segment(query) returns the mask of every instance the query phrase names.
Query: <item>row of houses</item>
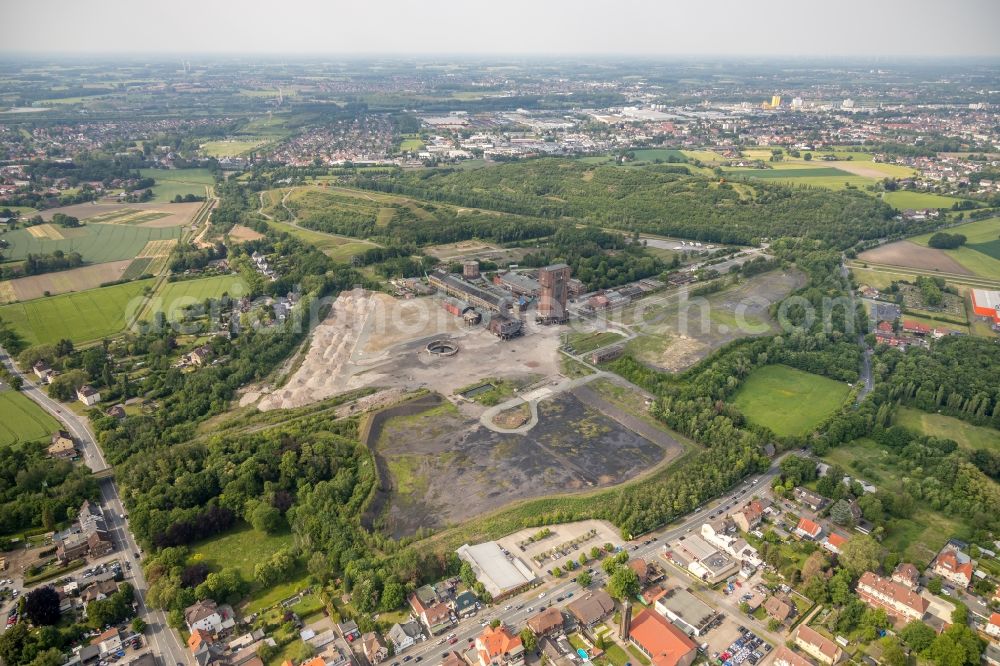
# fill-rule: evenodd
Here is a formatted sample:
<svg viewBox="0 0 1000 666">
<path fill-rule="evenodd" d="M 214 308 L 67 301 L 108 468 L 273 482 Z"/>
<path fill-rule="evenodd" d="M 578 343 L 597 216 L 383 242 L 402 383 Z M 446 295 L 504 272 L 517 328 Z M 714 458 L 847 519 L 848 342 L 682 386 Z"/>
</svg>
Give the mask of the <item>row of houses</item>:
<svg viewBox="0 0 1000 666">
<path fill-rule="evenodd" d="M 112 552 L 114 548 L 113 542 L 107 527 L 102 508 L 97 504 L 88 500 L 82 504 L 78 514 L 77 520 L 68 528 L 54 534 L 53 541 L 56 547 L 56 555 L 60 562 L 65 563 L 84 557 L 99 558 Z"/>
</svg>

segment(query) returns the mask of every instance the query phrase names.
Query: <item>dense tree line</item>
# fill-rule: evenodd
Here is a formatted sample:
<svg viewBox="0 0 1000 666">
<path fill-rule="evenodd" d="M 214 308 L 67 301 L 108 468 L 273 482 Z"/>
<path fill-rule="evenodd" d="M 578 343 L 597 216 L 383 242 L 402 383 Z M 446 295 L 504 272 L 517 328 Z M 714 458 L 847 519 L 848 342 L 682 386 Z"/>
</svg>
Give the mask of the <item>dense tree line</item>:
<svg viewBox="0 0 1000 666">
<path fill-rule="evenodd" d="M 64 253 L 61 249 L 49 254 L 28 254 L 25 260 L 19 264 L 13 264 L 0 266 L 0 279 L 8 279 L 23 276 L 28 276 L 60 271 L 79 267 L 84 264 L 82 256 L 77 252 Z"/>
<path fill-rule="evenodd" d="M 9 535 L 18 531 L 36 527 L 54 528 L 55 524 L 65 521 L 70 514 L 74 515 L 84 500 L 96 495 L 97 485 L 86 466 L 74 466 L 70 461 L 52 460 L 46 455 L 45 448 L 46 444 L 20 443 L 14 446 L 0 446 L 0 535 Z"/>
<path fill-rule="evenodd" d="M 383 177 L 362 177 L 356 181 L 361 187 L 472 207 L 550 219 L 565 217 L 596 221 L 604 225 L 712 242 L 748 244 L 762 237 L 803 237 L 820 240 L 829 246 L 846 248 L 858 241 L 914 232 L 897 219 L 889 206 L 861 192 L 801 188 L 795 189 L 767 183 L 753 183 L 754 197 L 749 197 L 708 179 L 636 168 L 595 167 L 579 162 L 554 159 L 541 159 L 472 171 L 437 169 Z"/>
</svg>

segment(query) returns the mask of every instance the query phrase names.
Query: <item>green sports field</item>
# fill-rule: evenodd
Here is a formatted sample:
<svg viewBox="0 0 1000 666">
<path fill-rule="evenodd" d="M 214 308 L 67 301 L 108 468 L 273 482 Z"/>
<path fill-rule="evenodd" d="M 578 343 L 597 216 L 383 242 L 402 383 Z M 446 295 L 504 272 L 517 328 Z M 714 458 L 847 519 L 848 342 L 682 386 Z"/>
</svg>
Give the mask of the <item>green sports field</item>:
<svg viewBox="0 0 1000 666">
<path fill-rule="evenodd" d="M 156 183 L 152 189 L 154 196 L 153 201 L 160 202 L 170 201 L 177 195 L 193 194 L 199 196 L 206 196 L 205 187 L 214 185 L 214 177 L 208 169 L 200 168 L 191 168 L 189 169 L 141 169 L 140 174 L 144 177 L 151 177 L 155 179 Z"/>
<path fill-rule="evenodd" d="M 163 228 L 145 227 L 123 224 L 88 224 L 76 229 L 57 229 L 65 238 L 57 240 L 33 236 L 27 227 L 0 235 L 11 244 L 4 254 L 7 259 L 19 261 L 25 259 L 28 254 L 50 254 L 59 249 L 65 253 L 78 252 L 87 263 L 102 263 L 134 258 L 149 241 L 180 238 L 184 227 L 167 227 Z"/>
<path fill-rule="evenodd" d="M 50 435 L 57 430 L 59 426 L 56 420 L 30 399 L 16 390 L 0 390 L 0 446 L 11 445 L 27 442 L 47 441 Z"/>
<path fill-rule="evenodd" d="M 939 414 L 933 414 L 910 408 L 902 407 L 896 412 L 895 423 L 906 428 L 926 435 L 954 440 L 961 447 L 967 449 L 989 449 L 1000 453 L 1000 430 L 984 427 L 978 427 L 953 417 Z"/>
<path fill-rule="evenodd" d="M 850 391 L 847 384 L 782 365 L 770 365 L 755 370 L 738 390 L 732 402 L 750 421 L 769 428 L 780 437 L 805 434 L 842 405 Z"/>
<path fill-rule="evenodd" d="M 80 343 L 93 341 L 116 333 L 122 330 L 146 287 L 152 285 L 152 280 L 142 280 L 125 284 L 43 298 L 0 306 L 0 318 L 9 323 L 31 344 L 54 343 L 64 338 Z"/>
<path fill-rule="evenodd" d="M 161 311 L 166 313 L 168 319 L 173 319 L 175 314 L 183 307 L 201 303 L 207 298 L 218 299 L 224 294 L 237 298 L 247 295 L 248 291 L 247 286 L 243 279 L 236 275 L 221 276 L 167 283 L 154 295 L 145 314 L 145 319 L 152 319 L 154 312 Z"/>
</svg>

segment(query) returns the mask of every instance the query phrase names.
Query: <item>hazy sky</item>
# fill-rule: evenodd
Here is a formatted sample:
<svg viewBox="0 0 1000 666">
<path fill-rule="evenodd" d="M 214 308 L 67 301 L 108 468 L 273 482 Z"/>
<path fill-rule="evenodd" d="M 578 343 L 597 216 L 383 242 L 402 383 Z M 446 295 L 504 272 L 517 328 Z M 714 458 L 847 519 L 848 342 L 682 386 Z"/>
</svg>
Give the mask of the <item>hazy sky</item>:
<svg viewBox="0 0 1000 666">
<path fill-rule="evenodd" d="M 1000 0 L 533 0 L 165 0 L 0 0 L 0 25 L 4 25 L 0 51 L 44 53 L 130 53 L 439 54 L 491 54 L 778 55 L 849 56 L 859 55 L 1000 56 Z"/>
</svg>

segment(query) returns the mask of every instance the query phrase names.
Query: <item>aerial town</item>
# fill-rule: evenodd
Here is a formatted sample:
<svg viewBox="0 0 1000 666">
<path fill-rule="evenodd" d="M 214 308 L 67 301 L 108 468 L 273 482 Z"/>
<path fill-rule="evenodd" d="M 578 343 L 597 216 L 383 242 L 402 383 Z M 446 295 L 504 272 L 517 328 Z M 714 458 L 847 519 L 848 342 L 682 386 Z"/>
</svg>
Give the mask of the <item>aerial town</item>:
<svg viewBox="0 0 1000 666">
<path fill-rule="evenodd" d="M 174 17 L 115 0 L 101 8 L 41 0 L 0 9 L 13 34 L 0 48 L 0 608 L 0 666 L 906 666 L 1000 666 L 1000 218 L 1000 15 L 990 3 L 968 0 L 906 12 L 854 0 L 832 15 L 781 0 L 761 11 L 696 5 L 682 15 L 652 3 L 580 23 L 589 8 L 562 0 L 489 10 L 428 0 L 419 11 L 398 0 L 341 11 L 315 1 L 178 3 Z M 966 17 L 966 35 L 937 35 L 938 19 Z M 808 41 L 820 25 L 833 31 L 822 45 Z"/>
</svg>

